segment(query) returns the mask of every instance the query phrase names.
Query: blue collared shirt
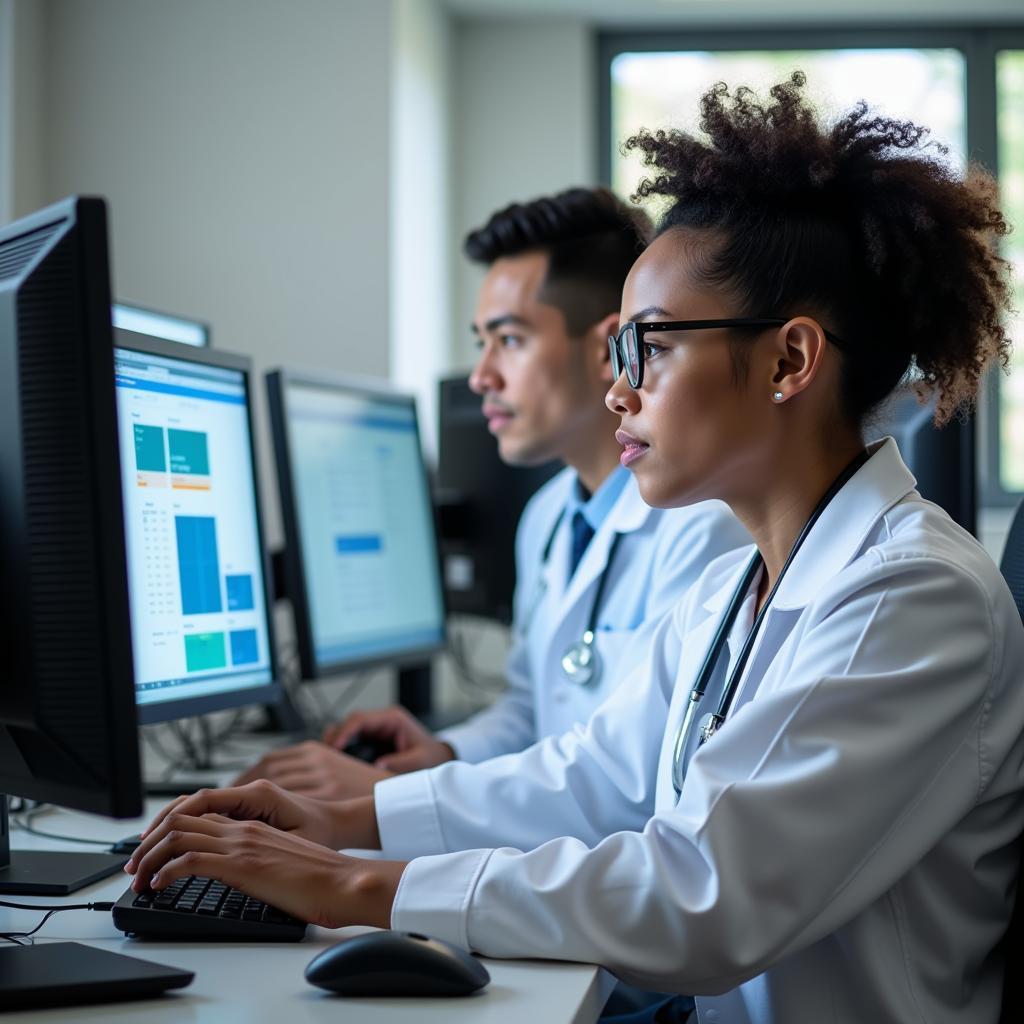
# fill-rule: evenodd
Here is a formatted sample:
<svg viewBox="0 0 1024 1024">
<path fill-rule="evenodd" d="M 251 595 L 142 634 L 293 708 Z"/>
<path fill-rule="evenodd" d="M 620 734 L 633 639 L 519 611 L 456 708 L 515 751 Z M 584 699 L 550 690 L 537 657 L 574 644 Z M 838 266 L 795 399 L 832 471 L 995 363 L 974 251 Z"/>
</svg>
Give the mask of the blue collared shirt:
<svg viewBox="0 0 1024 1024">
<path fill-rule="evenodd" d="M 630 473 L 625 467 L 620 466 L 615 468 L 592 495 L 588 496 L 578 477 L 571 488 L 563 519 L 571 525 L 577 512 L 580 512 L 595 534 L 611 511 L 629 481 Z"/>
</svg>

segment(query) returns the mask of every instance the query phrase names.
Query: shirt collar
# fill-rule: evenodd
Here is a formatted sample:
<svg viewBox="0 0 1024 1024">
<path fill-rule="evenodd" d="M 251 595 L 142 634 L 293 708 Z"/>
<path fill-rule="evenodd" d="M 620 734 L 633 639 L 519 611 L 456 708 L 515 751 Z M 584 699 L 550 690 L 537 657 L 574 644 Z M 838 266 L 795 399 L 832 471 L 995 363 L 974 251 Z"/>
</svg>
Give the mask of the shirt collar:
<svg viewBox="0 0 1024 1024">
<path fill-rule="evenodd" d="M 855 558 L 881 515 L 915 489 L 916 481 L 902 459 L 895 441 L 890 436 L 867 446 L 871 456 L 833 498 L 811 530 L 780 583 L 772 602 L 774 609 L 802 610 L 844 568 Z M 704 604 L 706 610 L 714 612 L 724 608 L 735 588 L 749 559 L 749 554 L 728 576 L 724 585 L 712 594 Z"/>
<path fill-rule="evenodd" d="M 580 510 L 592 529 L 596 532 L 613 508 L 630 480 L 631 473 L 622 466 L 615 468 L 594 493 L 587 498 L 578 477 L 571 488 L 566 508 L 566 518 L 571 522 L 576 512 Z"/>
</svg>

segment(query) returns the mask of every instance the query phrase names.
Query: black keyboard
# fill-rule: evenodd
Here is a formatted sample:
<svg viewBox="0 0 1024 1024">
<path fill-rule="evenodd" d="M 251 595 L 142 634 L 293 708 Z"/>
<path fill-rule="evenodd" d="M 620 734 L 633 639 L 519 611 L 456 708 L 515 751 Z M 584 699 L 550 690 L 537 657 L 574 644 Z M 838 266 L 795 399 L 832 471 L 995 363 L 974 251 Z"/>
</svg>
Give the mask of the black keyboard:
<svg viewBox="0 0 1024 1024">
<path fill-rule="evenodd" d="M 305 936 L 306 924 L 269 905 L 223 883 L 208 878 L 190 876 L 177 880 L 160 892 L 147 891 L 140 894 L 128 889 L 115 904 L 112 913 L 115 926 L 126 933 L 144 937 L 200 941 L 219 940 L 244 941 L 299 941 Z"/>
</svg>

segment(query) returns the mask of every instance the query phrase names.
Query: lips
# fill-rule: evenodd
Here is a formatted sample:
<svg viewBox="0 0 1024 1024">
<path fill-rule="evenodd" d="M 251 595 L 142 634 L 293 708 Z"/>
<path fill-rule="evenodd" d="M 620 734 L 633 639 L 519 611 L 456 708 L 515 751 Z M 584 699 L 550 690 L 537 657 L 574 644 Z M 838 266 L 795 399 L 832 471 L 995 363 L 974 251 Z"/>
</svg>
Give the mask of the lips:
<svg viewBox="0 0 1024 1024">
<path fill-rule="evenodd" d="M 648 443 L 636 438 L 623 430 L 617 430 L 615 436 L 619 444 L 623 446 L 623 451 L 620 457 L 620 462 L 623 466 L 627 466 L 643 455 L 650 447 Z"/>
<path fill-rule="evenodd" d="M 484 405 L 482 411 L 488 423 L 488 428 L 491 433 L 496 433 L 505 427 L 513 418 L 513 413 L 508 409 L 500 406 L 492 405 Z"/>
</svg>

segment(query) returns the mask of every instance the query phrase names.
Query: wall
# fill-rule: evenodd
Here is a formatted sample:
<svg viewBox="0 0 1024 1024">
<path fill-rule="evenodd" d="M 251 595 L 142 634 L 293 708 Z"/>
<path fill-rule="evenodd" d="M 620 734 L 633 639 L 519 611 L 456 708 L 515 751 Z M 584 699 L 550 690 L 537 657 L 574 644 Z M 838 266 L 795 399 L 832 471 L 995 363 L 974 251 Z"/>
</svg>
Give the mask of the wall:
<svg viewBox="0 0 1024 1024">
<path fill-rule="evenodd" d="M 467 263 L 457 252 L 463 237 L 501 206 L 571 186 L 595 182 L 596 97 L 592 29 L 581 20 L 535 19 L 510 21 L 486 20 L 461 22 L 455 27 L 454 166 L 453 276 L 456 290 L 453 358 L 458 365 L 470 365 L 473 355 L 469 329 L 482 270 Z"/>
<path fill-rule="evenodd" d="M 434 0 L 394 0 L 391 121 L 390 242 L 391 378 L 396 387 L 417 393 L 425 450 L 432 459 L 436 452 L 437 379 L 445 373 L 451 361 L 450 203 L 451 191 L 451 36 L 448 18 Z"/>
<path fill-rule="evenodd" d="M 273 0 L 61 0 L 50 4 L 46 29 L 47 83 L 45 102 L 46 200 L 81 191 L 109 197 L 115 293 L 127 300 L 209 320 L 216 345 L 253 356 L 257 372 L 280 361 L 330 370 L 386 375 L 388 371 L 388 205 L 390 8 L 370 0 L 299 0 L 285 5 Z M 264 499 L 272 498 L 268 437 L 261 428 Z M 265 500 L 271 542 L 280 536 L 276 501 Z"/>
</svg>

